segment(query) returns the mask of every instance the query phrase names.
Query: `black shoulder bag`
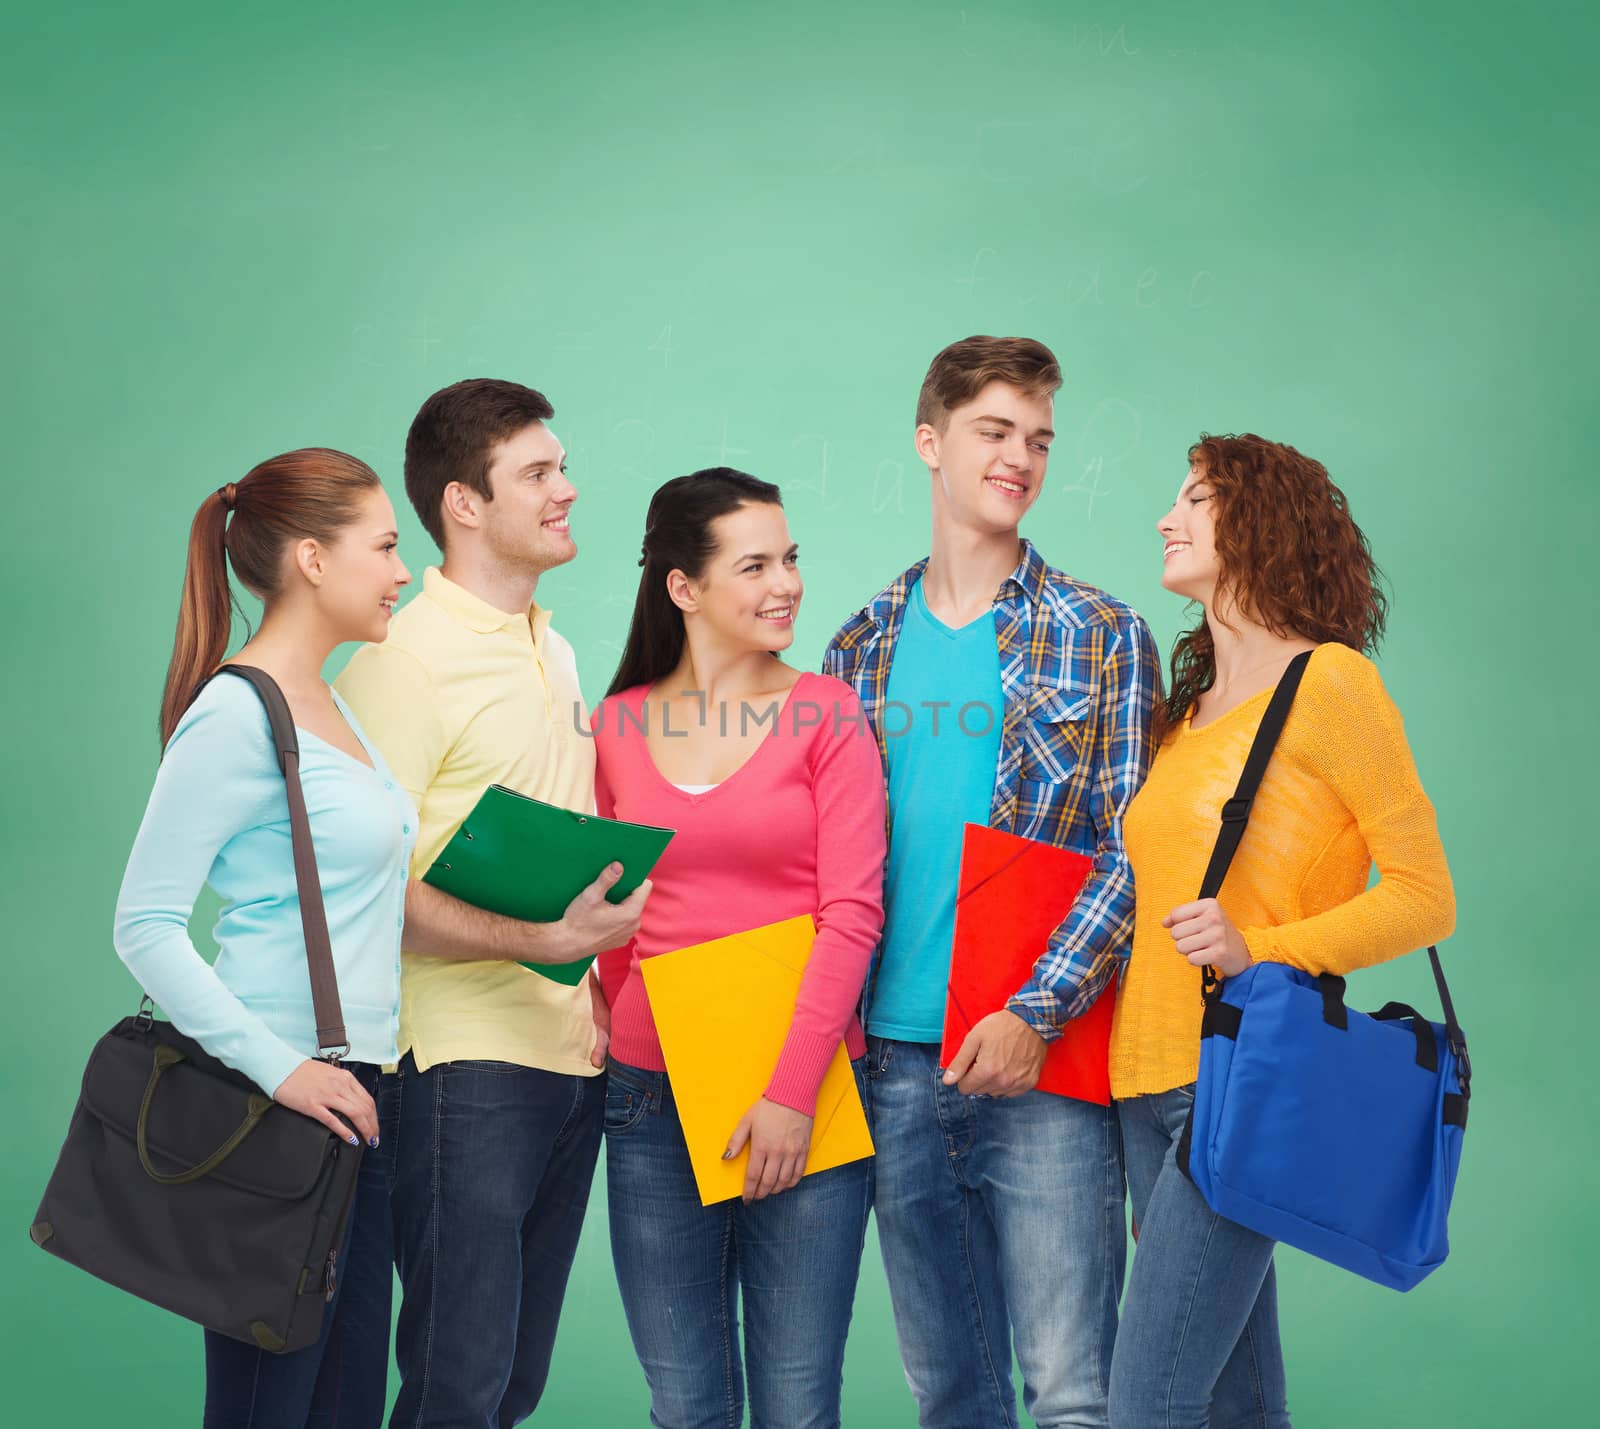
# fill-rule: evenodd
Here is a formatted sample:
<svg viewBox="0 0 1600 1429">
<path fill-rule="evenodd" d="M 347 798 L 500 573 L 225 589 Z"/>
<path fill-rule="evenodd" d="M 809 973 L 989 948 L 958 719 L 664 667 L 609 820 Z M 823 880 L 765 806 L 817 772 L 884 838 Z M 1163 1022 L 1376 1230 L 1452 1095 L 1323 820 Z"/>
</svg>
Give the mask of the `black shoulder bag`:
<svg viewBox="0 0 1600 1429">
<path fill-rule="evenodd" d="M 155 1019 L 147 996 L 136 1015 L 122 1019 L 99 1040 L 90 1057 L 65 1142 L 29 1233 L 37 1245 L 122 1289 L 230 1337 L 282 1353 L 312 1345 L 320 1335 L 325 1304 L 333 1296 L 339 1251 L 363 1153 L 316 1121 L 284 1106 L 166 1022 Z M 349 1052 L 307 812 L 298 774 L 299 746 L 287 702 L 272 678 L 256 668 L 229 664 L 218 671 L 248 680 L 266 706 L 287 791 L 297 883 L 321 1057 L 335 1063 Z"/>
</svg>

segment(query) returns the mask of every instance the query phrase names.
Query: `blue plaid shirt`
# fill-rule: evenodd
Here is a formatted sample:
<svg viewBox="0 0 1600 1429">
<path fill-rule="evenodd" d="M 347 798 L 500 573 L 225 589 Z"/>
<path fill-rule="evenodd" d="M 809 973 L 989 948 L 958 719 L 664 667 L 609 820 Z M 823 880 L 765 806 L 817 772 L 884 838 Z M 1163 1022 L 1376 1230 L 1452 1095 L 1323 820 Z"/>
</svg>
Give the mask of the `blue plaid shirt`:
<svg viewBox="0 0 1600 1429">
<path fill-rule="evenodd" d="M 993 603 L 1004 700 L 1001 746 L 990 810 L 990 825 L 1090 856 L 1093 867 L 1069 914 L 1055 930 L 1029 978 L 1007 1005 L 1048 1041 L 1071 1019 L 1089 1008 L 1128 955 L 1133 930 L 1134 886 L 1123 839 L 1123 817 L 1146 774 L 1155 749 L 1153 713 L 1161 688 L 1159 663 L 1150 630 L 1131 607 L 1048 566 L 1026 539 L 1018 566 L 1002 583 Z M 906 571 L 838 630 L 824 656 L 824 670 L 855 688 L 887 764 L 886 706 L 889 673 L 909 594 L 927 567 L 926 559 Z M 880 948 L 868 978 L 865 997 L 869 1002 Z"/>
</svg>

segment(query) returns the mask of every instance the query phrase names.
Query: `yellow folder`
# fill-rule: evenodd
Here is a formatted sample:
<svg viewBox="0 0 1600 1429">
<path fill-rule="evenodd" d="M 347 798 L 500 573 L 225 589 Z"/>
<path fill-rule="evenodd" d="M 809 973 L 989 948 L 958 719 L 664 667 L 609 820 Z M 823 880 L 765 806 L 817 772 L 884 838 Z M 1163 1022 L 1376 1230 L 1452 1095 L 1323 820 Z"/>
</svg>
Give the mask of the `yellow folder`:
<svg viewBox="0 0 1600 1429">
<path fill-rule="evenodd" d="M 763 1093 L 775 1067 L 793 1015 L 802 976 L 816 934 L 812 918 L 804 916 L 642 960 L 641 968 L 703 1206 L 741 1195 L 748 1162 L 748 1145 L 736 1159 L 723 1160 L 723 1153 L 738 1121 Z M 805 1175 L 873 1155 L 873 1147 L 847 1051 L 841 1041 L 820 1085 Z"/>
</svg>

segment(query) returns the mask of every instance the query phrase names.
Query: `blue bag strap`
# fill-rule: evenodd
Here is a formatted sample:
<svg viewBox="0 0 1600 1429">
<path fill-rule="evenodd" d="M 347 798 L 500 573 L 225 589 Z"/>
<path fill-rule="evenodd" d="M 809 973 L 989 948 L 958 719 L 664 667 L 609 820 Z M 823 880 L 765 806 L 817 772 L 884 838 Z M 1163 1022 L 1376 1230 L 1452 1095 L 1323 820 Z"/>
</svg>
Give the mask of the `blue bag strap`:
<svg viewBox="0 0 1600 1429">
<path fill-rule="evenodd" d="M 1280 678 L 1251 746 L 1233 796 L 1221 808 L 1221 827 L 1197 897 L 1203 899 L 1216 898 L 1244 834 L 1250 810 L 1264 774 L 1283 729 L 1312 652 L 1306 650 L 1291 660 Z M 1214 1001 L 1220 990 L 1221 980 L 1210 966 L 1203 969 L 1202 990 L 1206 1002 Z"/>
<path fill-rule="evenodd" d="M 1464 1033 L 1458 1021 L 1436 946 L 1430 946 L 1427 951 L 1445 1019 L 1447 1043 L 1457 1062 L 1457 1075 L 1463 1104 L 1470 1096 L 1471 1064 Z"/>
</svg>

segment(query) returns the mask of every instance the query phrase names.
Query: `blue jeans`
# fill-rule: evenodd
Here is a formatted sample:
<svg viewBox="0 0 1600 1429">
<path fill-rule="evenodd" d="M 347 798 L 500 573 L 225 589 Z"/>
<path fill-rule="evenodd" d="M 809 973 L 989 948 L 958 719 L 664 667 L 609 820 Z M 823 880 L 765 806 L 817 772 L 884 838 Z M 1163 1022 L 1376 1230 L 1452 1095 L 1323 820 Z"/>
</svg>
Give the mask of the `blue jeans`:
<svg viewBox="0 0 1600 1429">
<path fill-rule="evenodd" d="M 211 1331 L 205 1331 L 206 1392 L 203 1422 L 207 1429 L 377 1429 L 382 1423 L 387 1384 L 392 1277 L 392 1257 L 387 1164 L 392 1147 L 384 1127 L 378 1149 L 365 1148 L 339 1258 L 334 1297 L 325 1307 L 321 1337 L 316 1344 L 288 1354 L 276 1354 Z M 378 1090 L 379 1070 L 370 1064 L 345 1063 L 371 1094 Z"/>
<path fill-rule="evenodd" d="M 1278 1329 L 1275 1276 L 1272 1261 L 1274 1242 L 1215 1214 L 1175 1162 L 1176 1146 L 1193 1105 L 1194 1085 L 1117 1102 L 1138 1239 L 1112 1367 L 1111 1422 L 1119 1429 L 1289 1429 L 1285 1379 Z"/>
<path fill-rule="evenodd" d="M 667 1429 L 739 1429 L 748 1381 L 751 1429 L 823 1429 L 839 1424 L 843 1359 L 870 1204 L 870 1161 L 859 1161 L 804 1177 L 796 1187 L 747 1205 L 737 1199 L 706 1207 L 701 1204 L 667 1074 L 611 1063 L 605 1113 L 610 1230 L 614 1263 L 631 1336 L 652 1396 L 650 1424 Z M 739 1298 L 744 1310 L 744 1364 L 741 1368 Z"/>
<path fill-rule="evenodd" d="M 408 1053 L 395 1073 L 382 1079 L 385 1112 L 398 1125 L 392 1193 L 396 1256 L 403 1294 L 395 1341 L 402 1384 L 389 1424 L 394 1429 L 503 1429 L 531 1416 L 545 1387 L 565 1288 L 582 1225 L 599 1146 L 605 1079 L 562 1074 L 498 1062 L 460 1061 L 437 1064 L 420 1073 Z"/>
<path fill-rule="evenodd" d="M 1040 1428 L 1107 1425 L 1107 1388 L 1126 1253 L 1122 1160 L 1114 1110 L 1038 1091 L 1007 1099 L 965 1096 L 942 1084 L 937 1045 L 868 1038 L 868 1110 L 877 1151 L 875 1209 L 903 1365 L 925 1429 L 1016 1429 L 1018 1421 L 1011 1375 L 1012 1339 L 1023 1377 L 1026 1409 Z"/>
</svg>

